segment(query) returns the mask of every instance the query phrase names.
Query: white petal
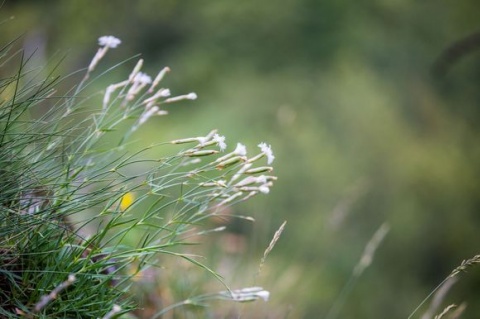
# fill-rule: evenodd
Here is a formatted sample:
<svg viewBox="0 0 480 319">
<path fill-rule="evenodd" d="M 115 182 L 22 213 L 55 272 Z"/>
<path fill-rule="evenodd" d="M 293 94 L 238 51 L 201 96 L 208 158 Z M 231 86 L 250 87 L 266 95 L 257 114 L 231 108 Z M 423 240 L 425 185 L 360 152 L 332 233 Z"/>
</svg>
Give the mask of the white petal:
<svg viewBox="0 0 480 319">
<path fill-rule="evenodd" d="M 103 36 L 98 39 L 99 43 L 100 46 L 104 46 L 112 48 L 116 48 L 121 42 L 121 40 L 113 36 Z"/>
</svg>

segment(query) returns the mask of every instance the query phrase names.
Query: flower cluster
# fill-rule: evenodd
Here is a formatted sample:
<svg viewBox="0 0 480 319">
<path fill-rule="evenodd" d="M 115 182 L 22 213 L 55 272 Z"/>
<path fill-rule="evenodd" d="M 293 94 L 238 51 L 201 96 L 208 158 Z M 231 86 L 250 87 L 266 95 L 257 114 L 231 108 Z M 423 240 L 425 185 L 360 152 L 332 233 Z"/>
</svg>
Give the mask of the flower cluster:
<svg viewBox="0 0 480 319">
<path fill-rule="evenodd" d="M 7 267 L 4 278 L 13 279 L 0 284 L 7 292 L 0 302 L 4 301 L 8 308 L 0 306 L 1 317 L 11 310 L 21 317 L 30 318 L 41 316 L 112 318 L 129 313 L 134 307 L 126 296 L 129 279 L 136 280 L 156 275 L 156 271 L 149 273 L 161 254 L 182 257 L 220 277 L 190 255 L 178 251 L 173 247 L 188 244 L 191 237 L 226 230 L 225 226 L 198 232 L 197 227 L 203 221 L 224 211 L 222 206 L 245 200 L 259 193 L 268 194 L 277 177 L 271 175 L 274 156 L 270 144 L 258 143 L 259 152 L 248 157 L 246 145 L 237 143 L 233 151 L 228 151 L 226 138 L 214 130 L 205 135 L 172 141 L 173 144 L 188 144 L 188 148 L 168 156 L 145 160 L 144 153 L 151 148 L 146 146 L 139 151 L 124 151 L 128 136 L 153 116 L 168 114 L 162 106 L 179 101 L 197 99 L 195 92 L 172 97 L 170 90 L 160 84 L 170 69 L 165 66 L 154 78 L 142 71 L 144 61 L 140 59 L 125 79 L 106 88 L 101 102 L 93 109 L 83 103 L 78 94 L 91 83 L 88 78 L 108 51 L 119 46 L 122 42 L 112 35 L 98 38 L 99 47 L 81 81 L 59 106 L 60 113 L 48 113 L 48 121 L 24 121 L 22 114 L 50 97 L 50 91 L 37 91 L 32 95 L 20 85 L 14 96 L 27 96 L 26 102 L 15 104 L 13 99 L 6 104 L 14 103 L 16 108 L 6 108 L 4 114 L 13 119 L 5 125 L 2 136 L 6 136 L 9 147 L 4 149 L 5 167 L 0 167 L 1 179 L 9 191 L 4 200 L 6 217 L 0 224 L 0 233 L 12 234 L 12 229 L 28 235 L 28 243 L 24 246 L 22 236 L 0 241 L 0 256 L 4 251 L 13 253 L 1 256 L 7 265 L 21 265 L 21 267 Z M 259 286 L 202 295 L 241 302 L 268 299 L 270 293 Z M 127 120 L 135 121 L 122 136 L 113 134 L 104 139 L 108 132 L 119 131 Z M 84 295 L 99 295 L 98 302 L 92 303 L 84 299 Z M 265 254 L 262 263 L 278 238 L 278 231 Z M 7 81 L 7 86 L 25 75 L 21 69 L 18 77 Z M 177 303 L 158 312 L 157 316 L 183 303 Z M 33 172 L 33 176 L 22 174 L 23 171 Z"/>
<path fill-rule="evenodd" d="M 89 73 L 93 71 L 98 63 L 105 55 L 109 49 L 110 48 L 116 48 L 121 42 L 121 40 L 113 36 L 103 36 L 98 39 L 98 40 L 100 48 L 98 50 L 96 54 L 89 65 L 87 73 L 86 78 L 88 78 Z"/>
<path fill-rule="evenodd" d="M 171 97 L 171 91 L 167 88 L 158 88 L 158 86 L 166 74 L 170 71 L 170 67 L 164 67 L 153 80 L 149 75 L 141 71 L 144 62 L 141 58 L 135 66 L 129 76 L 128 79 L 108 86 L 103 97 L 103 110 L 105 111 L 113 102 L 122 101 L 122 106 L 126 109 L 125 117 L 129 116 L 127 111 L 138 108 L 138 106 L 142 107 L 143 111 L 136 124 L 132 128 L 133 132 L 150 118 L 155 115 L 165 115 L 169 112 L 160 108 L 160 104 L 166 104 L 184 100 L 194 100 L 198 97 L 194 92 L 183 95 Z M 85 77 L 82 83 L 87 80 L 90 74 L 105 55 L 110 48 L 115 48 L 121 44 L 121 40 L 113 36 L 103 36 L 98 39 L 100 47 L 91 62 Z M 129 109 L 126 107 L 130 105 L 134 106 Z M 117 95 L 112 95 L 117 92 Z"/>
<path fill-rule="evenodd" d="M 232 151 L 214 160 L 212 163 L 216 171 L 222 171 L 228 168 L 233 168 L 217 179 L 212 179 L 206 182 L 200 182 L 199 186 L 213 188 L 212 192 L 208 194 L 209 197 L 220 201 L 219 205 L 225 205 L 236 200 L 245 200 L 259 193 L 268 194 L 273 183 L 277 178 L 276 176 L 266 175 L 274 170 L 271 166 L 260 166 L 254 167 L 254 164 L 263 157 L 267 157 L 267 165 L 271 164 L 275 158 L 272 151 L 271 146 L 264 143 L 259 143 L 260 153 L 250 158 L 247 157 L 247 150 L 245 144 L 237 143 L 236 148 Z M 220 152 L 213 149 L 207 149 L 206 146 L 217 145 L 220 151 L 224 151 L 227 146 L 225 142 L 225 137 L 218 135 L 215 129 L 205 136 L 181 139 L 172 141 L 173 144 L 197 143 L 197 145 L 183 152 L 182 155 L 189 157 L 201 157 L 213 155 Z M 198 175 L 203 170 L 193 170 L 188 173 L 187 176 L 193 177 Z"/>
<path fill-rule="evenodd" d="M 201 153 L 204 148 L 208 146 L 214 145 L 218 145 L 220 151 L 224 151 L 226 148 L 225 137 L 218 135 L 217 130 L 213 130 L 205 136 L 195 137 L 191 138 L 187 138 L 171 141 L 172 144 L 184 144 L 188 143 L 197 142 L 198 144 L 184 153 L 185 154 L 192 157 L 205 155 L 209 155 L 219 153 L 215 152 L 210 154 L 205 153 Z"/>
<path fill-rule="evenodd" d="M 111 85 L 106 90 L 103 101 L 103 108 L 106 109 L 109 105 L 113 92 L 120 91 L 115 99 L 123 99 L 123 105 L 133 104 L 135 106 L 142 105 L 143 111 L 137 123 L 132 130 L 135 130 L 150 118 L 155 115 L 165 115 L 169 113 L 159 107 L 162 104 L 170 103 L 183 100 L 193 100 L 197 98 L 196 93 L 191 93 L 174 97 L 170 97 L 171 94 L 168 88 L 156 88 L 165 75 L 170 71 L 170 67 L 164 67 L 157 75 L 154 80 L 147 74 L 140 71 L 143 65 L 143 60 L 140 59 L 132 71 L 127 80 Z M 147 97 L 140 93 L 145 92 L 151 95 Z"/>
</svg>

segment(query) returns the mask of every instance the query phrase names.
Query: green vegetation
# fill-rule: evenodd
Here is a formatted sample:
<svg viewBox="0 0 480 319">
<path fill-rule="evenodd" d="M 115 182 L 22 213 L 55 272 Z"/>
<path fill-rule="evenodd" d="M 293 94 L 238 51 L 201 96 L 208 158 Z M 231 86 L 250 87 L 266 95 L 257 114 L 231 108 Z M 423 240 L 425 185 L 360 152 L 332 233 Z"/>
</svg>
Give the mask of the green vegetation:
<svg viewBox="0 0 480 319">
<path fill-rule="evenodd" d="M 121 41 L 113 36 L 101 36 L 99 40 L 99 48 L 89 65 L 83 78 L 67 95 L 57 95 L 55 69 L 42 81 L 35 80 L 38 74 L 27 68 L 29 64 L 22 51 L 12 53 L 14 41 L 3 48 L 3 65 L 17 65 L 17 72 L 3 79 L 0 92 L 4 99 L 0 107 L 0 161 L 2 184 L 0 194 L 0 276 L 1 287 L 0 312 L 1 318 L 112 318 L 138 311 L 140 316 L 148 316 L 140 310 L 139 294 L 131 293 L 137 282 L 154 280 L 164 263 L 159 257 L 178 257 L 202 269 L 223 287 L 222 291 L 194 296 L 185 301 L 168 306 L 152 305 L 149 310 L 157 310 L 151 317 L 156 318 L 186 304 L 202 308 L 211 300 L 218 299 L 240 302 L 269 298 L 269 292 L 258 286 L 232 290 L 221 276 L 202 262 L 199 257 L 180 248 L 198 243 L 207 233 L 223 231 L 225 227 L 207 228 L 205 220 L 231 217 L 223 213 L 230 205 L 249 199 L 260 193 L 268 193 L 276 177 L 269 174 L 274 157 L 271 147 L 263 142 L 259 144 L 260 151 L 255 156 L 247 156 L 247 148 L 239 142 L 233 151 L 227 151 L 226 139 L 214 130 L 204 136 L 178 139 L 156 144 L 137 152 L 128 151 L 129 137 L 154 116 L 167 115 L 165 107 L 175 102 L 197 99 L 195 92 L 171 97 L 170 89 L 158 87 L 169 69 L 164 67 L 154 79 L 142 72 L 143 60 L 138 61 L 126 79 L 108 86 L 98 107 L 93 107 L 87 102 L 94 97 L 84 93 L 97 66 L 110 50 L 117 47 Z M 148 158 L 148 150 L 175 145 L 189 146 L 169 156 Z M 264 256 L 273 249 L 273 241 Z"/>
<path fill-rule="evenodd" d="M 153 74 L 168 64 L 172 71 L 164 82 L 182 92 L 195 91 L 199 97 L 194 103 L 179 103 L 168 107 L 169 118 L 153 118 L 130 136 L 128 148 L 133 153 L 155 144 L 216 129 L 253 150 L 260 136 L 271 143 L 276 155 L 275 174 L 279 179 L 269 195 L 234 206 L 225 214 L 253 216 L 255 224 L 243 219 L 207 220 L 203 230 L 227 225 L 226 231 L 211 233 L 201 238 L 201 245 L 184 247 L 183 252 L 207 257 L 201 262 L 229 280 L 229 287 L 262 286 L 272 294 L 269 302 L 242 305 L 216 304 L 210 308 L 225 317 L 267 318 L 407 318 L 458 265 L 478 254 L 480 155 L 478 120 L 480 65 L 477 35 L 479 7 L 475 1 L 359 1 L 350 3 L 334 1 L 286 1 L 281 2 L 169 1 L 118 1 L 114 10 L 108 2 L 53 1 L 46 3 L 26 1 L 7 1 L 2 8 L 2 44 L 20 36 L 28 55 L 37 49 L 30 63 L 42 66 L 69 50 L 55 74 L 67 74 L 88 65 L 94 48 L 92 38 L 111 33 L 124 40 L 120 48 L 108 53 L 111 63 L 98 66 L 97 75 L 118 61 L 120 65 L 88 86 L 83 98 L 125 78 L 137 60 L 119 62 L 140 52 L 147 63 L 146 72 Z M 148 309 L 161 308 L 197 296 L 224 290 L 211 276 L 193 271 L 190 265 L 162 259 L 158 266 L 164 269 L 138 293 Z M 460 318 L 475 318 L 480 311 L 479 270 L 474 266 L 443 294 L 439 306 L 428 314 L 433 317 L 451 304 L 466 305 Z M 357 268 L 377 230 L 385 223 L 390 229 L 375 250 L 373 259 L 360 274 Z M 258 268 L 266 247 L 284 220 L 289 221 L 274 250 L 270 253 L 258 275 Z M 168 150 L 161 147 L 146 151 L 150 159 L 169 156 Z M 61 81 L 60 87 L 70 87 L 84 76 L 78 73 Z M 84 101 L 86 110 L 102 102 L 103 94 Z M 430 298 L 411 316 L 418 319 L 430 308 Z M 175 316 L 200 316 L 187 304 Z M 132 175 L 152 167 L 137 165 Z M 182 277 L 167 274 L 181 269 Z M 125 239 L 136 245 L 137 235 Z M 68 280 L 66 275 L 55 284 Z M 112 141 L 119 137 L 112 131 Z M 453 314 L 453 308 L 443 318 Z"/>
</svg>

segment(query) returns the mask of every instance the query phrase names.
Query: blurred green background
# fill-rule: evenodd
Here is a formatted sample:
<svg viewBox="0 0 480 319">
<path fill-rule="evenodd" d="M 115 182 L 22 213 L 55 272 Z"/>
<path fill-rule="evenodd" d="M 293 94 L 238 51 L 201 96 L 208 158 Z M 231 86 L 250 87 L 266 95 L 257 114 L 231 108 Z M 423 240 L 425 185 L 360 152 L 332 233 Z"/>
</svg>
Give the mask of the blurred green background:
<svg viewBox="0 0 480 319">
<path fill-rule="evenodd" d="M 154 119 L 134 137 L 146 145 L 175 138 L 203 135 L 215 127 L 226 136 L 231 148 L 238 140 L 252 148 L 263 140 L 272 145 L 276 157 L 274 173 L 280 178 L 268 196 L 258 197 L 234 208 L 235 213 L 255 216 L 255 224 L 232 222 L 229 228 L 237 249 L 222 248 L 214 241 L 202 249 L 218 250 L 207 263 L 214 267 L 219 255 L 229 256 L 228 269 L 218 268 L 233 286 L 261 285 L 272 293 L 271 300 L 243 318 L 324 318 L 335 303 L 373 233 L 386 221 L 392 229 L 379 248 L 372 263 L 346 298 L 337 318 L 406 318 L 428 293 L 465 259 L 479 253 L 480 225 L 480 35 L 480 4 L 474 0 L 444 1 L 401 1 L 383 0 L 335 1 L 331 0 L 237 1 L 5 1 L 0 10 L 2 44 L 20 35 L 27 52 L 37 51 L 34 59 L 40 63 L 67 55 L 60 69 L 66 74 L 87 66 L 96 49 L 98 36 L 115 35 L 123 41 L 121 47 L 110 51 L 100 68 L 112 65 L 138 53 L 145 59 L 145 71 L 153 76 L 165 65 L 172 69 L 165 82 L 174 95 L 195 91 L 199 97 L 197 101 L 169 106 L 170 116 Z M 480 311 L 480 270 L 472 268 L 449 293 L 443 304 L 468 302 L 463 318 L 477 318 Z M 289 223 L 259 276 L 255 275 L 260 259 L 275 231 L 285 219 Z M 123 79 L 135 64 L 132 60 L 110 74 L 95 90 L 103 90 L 106 85 Z"/>
</svg>

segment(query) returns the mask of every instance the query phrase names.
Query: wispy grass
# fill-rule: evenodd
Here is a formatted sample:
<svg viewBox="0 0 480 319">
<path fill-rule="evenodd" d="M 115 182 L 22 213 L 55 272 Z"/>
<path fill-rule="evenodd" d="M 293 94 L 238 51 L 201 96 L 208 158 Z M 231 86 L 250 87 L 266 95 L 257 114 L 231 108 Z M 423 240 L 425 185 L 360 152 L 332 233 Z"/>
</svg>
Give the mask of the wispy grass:
<svg viewBox="0 0 480 319">
<path fill-rule="evenodd" d="M 425 303 L 433 296 L 434 296 L 431 307 L 422 317 L 422 319 L 431 318 L 433 315 L 434 310 L 436 310 L 441 301 L 445 298 L 446 294 L 450 288 L 457 280 L 457 276 L 463 272 L 465 272 L 470 268 L 480 264 L 480 255 L 476 255 L 469 259 L 463 260 L 460 265 L 451 271 L 450 275 L 445 278 L 436 288 L 432 290 L 429 294 L 414 310 L 409 316 L 408 319 L 412 318 Z M 465 305 L 460 306 L 452 317 L 453 318 L 458 318 L 464 310 Z M 440 317 L 445 316 L 443 315 L 455 307 L 447 307 L 441 314 L 435 317 Z"/>
<path fill-rule="evenodd" d="M 230 152 L 224 138 L 215 129 L 205 135 L 161 142 L 135 153 L 129 151 L 128 144 L 132 135 L 154 116 L 162 116 L 168 113 L 165 107 L 174 102 L 197 99 L 195 92 L 171 97 L 170 89 L 159 87 L 169 68 L 162 69 L 154 79 L 141 72 L 144 61 L 140 59 L 126 79 L 107 87 L 100 102 L 84 89 L 97 81 L 93 73 L 108 51 L 121 43 L 115 37 L 101 37 L 100 46 L 80 83 L 66 94 L 59 94 L 55 88 L 62 79 L 54 75 L 55 67 L 46 80 L 34 81 L 21 52 L 13 60 L 9 54 L 14 43 L 7 44 L 0 52 L 0 66 L 11 65 L 11 61 L 18 61 L 17 71 L 0 79 L 0 264 L 0 317 L 8 318 L 111 318 L 132 312 L 137 307 L 134 298 L 128 292 L 137 279 L 158 262 L 159 256 L 183 259 L 207 271 L 218 281 L 223 282 L 223 278 L 198 258 L 182 252 L 181 247 L 193 244 L 189 239 L 222 230 L 221 226 L 211 230 L 198 229 L 209 218 L 222 215 L 225 207 L 268 192 L 276 178 L 270 174 L 274 157 L 269 145 L 260 142 L 258 153 L 248 157 L 246 147 L 240 143 Z M 254 300 L 265 297 L 264 289 L 231 291 L 225 284 L 225 292 L 203 295 L 200 299 L 221 297 L 238 301 Z M 159 147 L 166 148 L 172 154 L 161 158 L 147 158 L 146 152 Z"/>
<path fill-rule="evenodd" d="M 354 268 L 350 277 L 346 283 L 343 287 L 339 295 L 335 300 L 333 304 L 329 310 L 325 318 L 328 319 L 332 319 L 337 318 L 346 301 L 348 296 L 363 273 L 371 264 L 375 255 L 376 251 L 390 230 L 390 226 L 386 223 L 385 223 L 380 226 L 366 245 L 360 259 Z"/>
</svg>

